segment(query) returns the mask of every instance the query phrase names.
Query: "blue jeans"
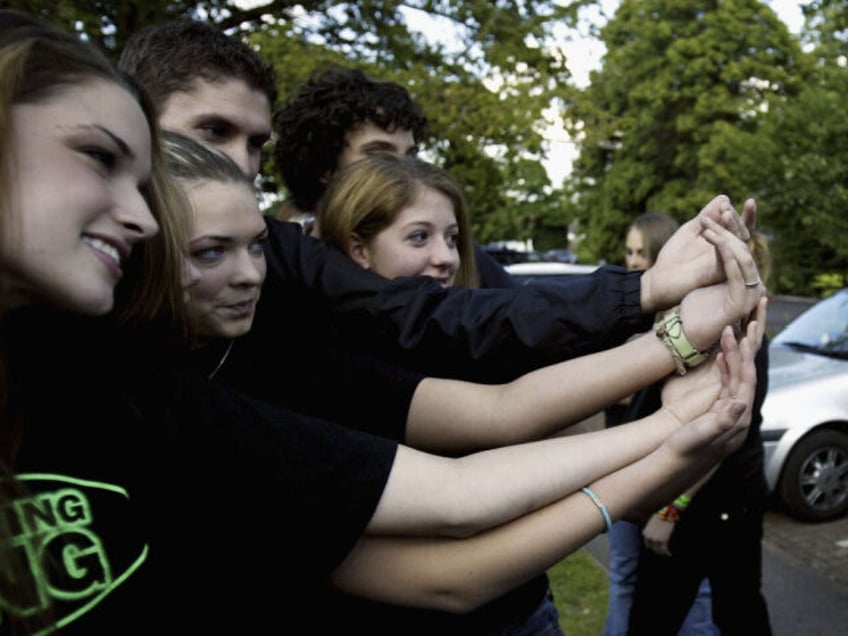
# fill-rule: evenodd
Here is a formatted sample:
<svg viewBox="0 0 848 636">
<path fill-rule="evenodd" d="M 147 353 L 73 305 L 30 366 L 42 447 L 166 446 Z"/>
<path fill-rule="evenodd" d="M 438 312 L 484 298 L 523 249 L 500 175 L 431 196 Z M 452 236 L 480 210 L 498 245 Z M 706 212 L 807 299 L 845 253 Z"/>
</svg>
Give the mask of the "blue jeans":
<svg viewBox="0 0 848 636">
<path fill-rule="evenodd" d="M 549 590 L 543 600 L 526 620 L 519 624 L 508 625 L 499 631 L 500 636 L 565 636 L 559 625 L 559 616 L 554 602 L 553 593 Z"/>
<path fill-rule="evenodd" d="M 603 636 L 623 636 L 627 634 L 628 622 L 635 586 L 640 551 L 642 543 L 642 526 L 628 521 L 618 521 L 613 524 L 608 536 L 609 554 L 609 599 L 607 616 Z M 711 593 L 708 580 L 703 579 L 698 594 L 680 631 L 680 636 L 713 636 L 720 633 L 712 621 Z"/>
</svg>

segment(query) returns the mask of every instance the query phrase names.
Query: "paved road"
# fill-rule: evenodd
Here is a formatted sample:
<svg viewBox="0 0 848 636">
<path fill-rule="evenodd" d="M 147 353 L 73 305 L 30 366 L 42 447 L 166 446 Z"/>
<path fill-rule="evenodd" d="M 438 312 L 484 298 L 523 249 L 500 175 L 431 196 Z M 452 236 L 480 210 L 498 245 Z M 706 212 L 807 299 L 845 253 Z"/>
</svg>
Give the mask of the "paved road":
<svg viewBox="0 0 848 636">
<path fill-rule="evenodd" d="M 775 335 L 783 326 L 812 305 L 816 299 L 804 297 L 775 295 L 770 297 L 767 314 L 767 323 L 766 332 L 771 336 Z"/>
</svg>

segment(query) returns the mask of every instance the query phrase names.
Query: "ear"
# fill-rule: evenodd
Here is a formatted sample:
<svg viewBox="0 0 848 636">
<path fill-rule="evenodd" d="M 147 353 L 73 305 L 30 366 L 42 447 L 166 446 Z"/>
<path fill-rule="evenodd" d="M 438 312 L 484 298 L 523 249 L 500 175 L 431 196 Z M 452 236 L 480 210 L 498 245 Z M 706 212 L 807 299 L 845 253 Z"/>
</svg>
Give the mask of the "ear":
<svg viewBox="0 0 848 636">
<path fill-rule="evenodd" d="M 348 243 L 347 253 L 352 260 L 365 269 L 370 269 L 370 260 L 369 251 L 365 243 L 358 234 L 352 233 Z"/>
</svg>

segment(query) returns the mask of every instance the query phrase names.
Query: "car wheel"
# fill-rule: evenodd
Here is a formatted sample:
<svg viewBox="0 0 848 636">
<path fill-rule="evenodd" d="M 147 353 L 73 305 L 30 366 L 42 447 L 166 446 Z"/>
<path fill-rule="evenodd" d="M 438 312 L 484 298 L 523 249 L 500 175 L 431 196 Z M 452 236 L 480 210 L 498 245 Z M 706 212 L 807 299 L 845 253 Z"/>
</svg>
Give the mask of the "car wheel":
<svg viewBox="0 0 848 636">
<path fill-rule="evenodd" d="M 824 521 L 838 517 L 848 512 L 848 434 L 833 430 L 820 430 L 812 433 L 798 442 L 790 453 L 782 473 L 780 487 L 780 497 L 789 514 L 803 521 Z"/>
</svg>

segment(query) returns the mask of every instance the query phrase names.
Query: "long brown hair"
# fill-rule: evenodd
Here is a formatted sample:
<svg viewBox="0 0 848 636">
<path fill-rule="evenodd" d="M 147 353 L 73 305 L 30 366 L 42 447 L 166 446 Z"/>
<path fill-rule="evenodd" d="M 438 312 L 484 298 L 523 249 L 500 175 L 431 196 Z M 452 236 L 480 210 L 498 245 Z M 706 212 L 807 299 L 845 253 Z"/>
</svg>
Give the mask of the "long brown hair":
<svg viewBox="0 0 848 636">
<path fill-rule="evenodd" d="M 672 217 L 666 214 L 658 212 L 647 212 L 637 217 L 627 229 L 637 229 L 641 234 L 646 257 L 653 266 L 661 249 L 666 242 L 676 231 L 679 227 L 679 223 Z"/>
</svg>

